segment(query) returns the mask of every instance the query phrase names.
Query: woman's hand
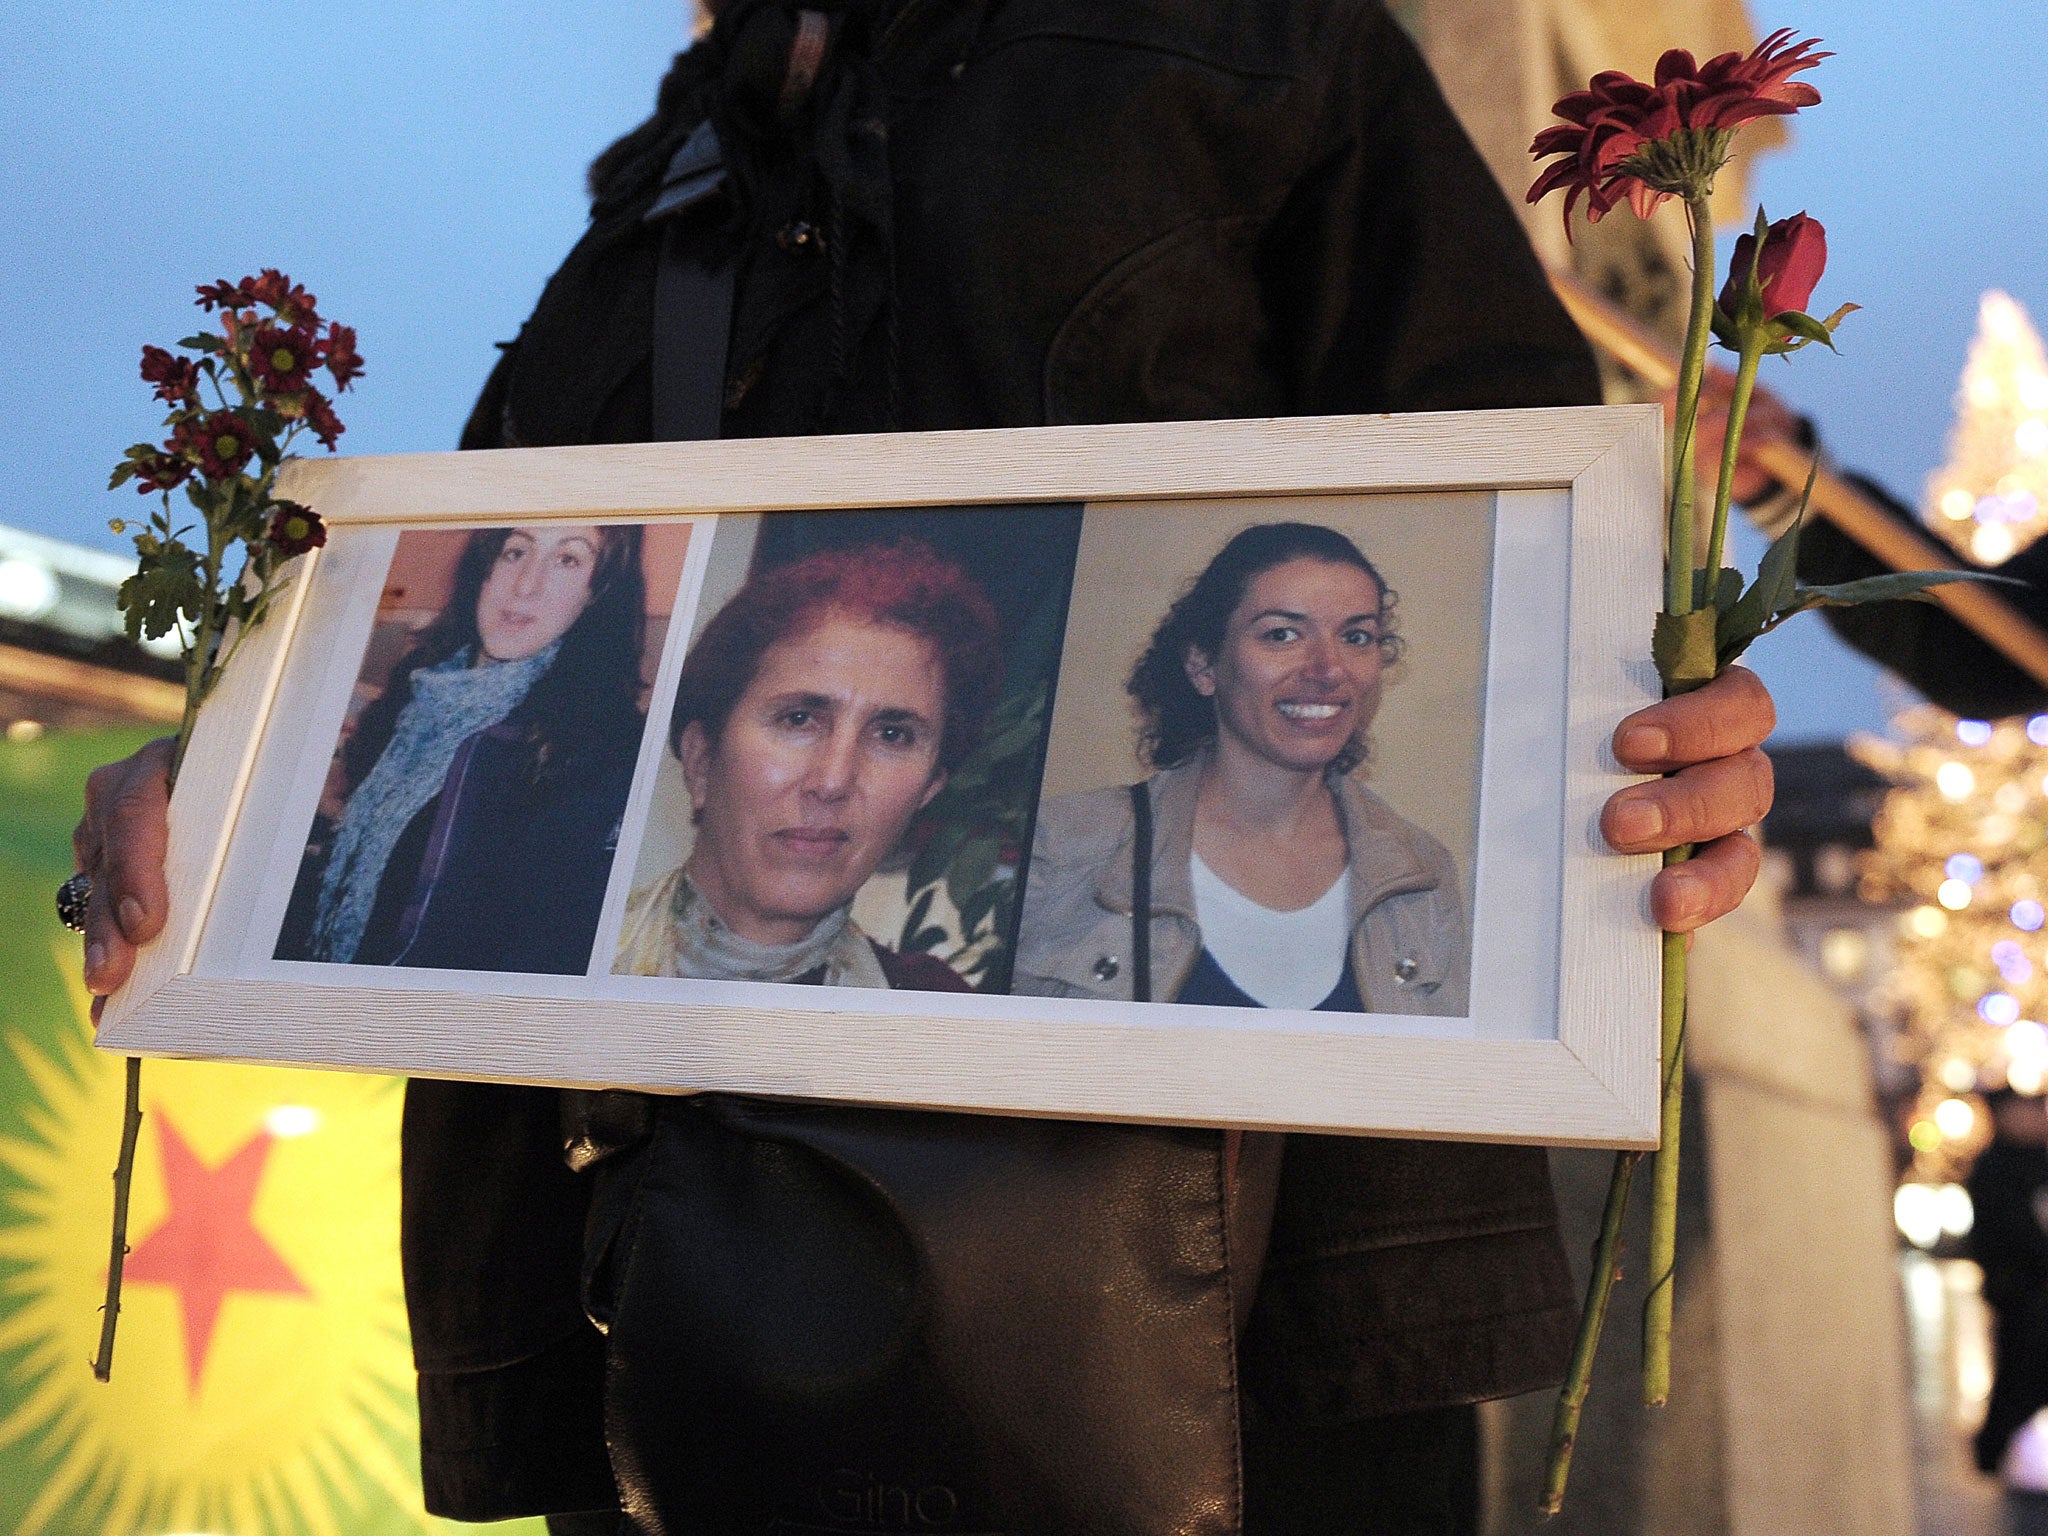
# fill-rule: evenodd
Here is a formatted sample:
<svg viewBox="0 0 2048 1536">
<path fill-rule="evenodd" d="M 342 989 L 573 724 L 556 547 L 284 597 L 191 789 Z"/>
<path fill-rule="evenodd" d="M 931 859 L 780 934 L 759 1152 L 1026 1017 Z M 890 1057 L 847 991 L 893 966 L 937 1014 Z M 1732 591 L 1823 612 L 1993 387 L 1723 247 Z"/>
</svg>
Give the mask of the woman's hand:
<svg viewBox="0 0 2048 1536">
<path fill-rule="evenodd" d="M 166 737 L 148 744 L 126 760 L 96 768 L 87 781 L 85 815 L 73 833 L 74 866 L 94 879 L 86 916 L 84 975 L 89 990 L 103 996 L 117 990 L 131 974 L 138 946 L 156 937 L 167 919 L 168 895 L 165 871 L 169 777 L 174 742 Z"/>
<path fill-rule="evenodd" d="M 1652 918 L 1666 931 L 1689 932 L 1736 908 L 1753 884 L 1761 864 L 1760 850 L 1744 829 L 1761 820 L 1771 805 L 1774 772 L 1760 745 L 1776 724 L 1775 709 L 1767 689 L 1748 668 L 1737 666 L 1696 691 L 1657 703 L 1628 716 L 1614 732 L 1614 752 L 1624 769 L 1671 776 L 1617 791 L 1602 810 L 1601 831 L 1612 848 L 1623 853 L 1661 852 L 1688 842 L 1699 845 L 1692 859 L 1659 872 L 1651 887 Z"/>
</svg>

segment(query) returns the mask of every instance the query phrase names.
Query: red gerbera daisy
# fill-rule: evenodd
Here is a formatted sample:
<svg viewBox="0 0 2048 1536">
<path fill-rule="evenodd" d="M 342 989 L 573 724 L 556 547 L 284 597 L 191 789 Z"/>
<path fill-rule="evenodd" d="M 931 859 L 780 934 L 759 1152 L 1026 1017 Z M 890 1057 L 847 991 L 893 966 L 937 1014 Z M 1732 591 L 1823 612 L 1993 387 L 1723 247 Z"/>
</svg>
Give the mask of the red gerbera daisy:
<svg viewBox="0 0 2048 1536">
<path fill-rule="evenodd" d="M 1541 131 L 1531 145 L 1532 156 L 1561 155 L 1543 170 L 1527 195 L 1532 202 L 1559 188 L 1567 188 L 1566 221 L 1582 195 L 1587 199 L 1589 221 L 1596 222 L 1625 198 L 1638 215 L 1646 217 L 1668 196 L 1704 197 L 1726 156 L 1734 128 L 1758 117 L 1791 113 L 1821 100 L 1817 89 L 1789 78 L 1830 55 L 1813 51 L 1819 39 L 1792 42 L 1791 29 L 1780 29 L 1747 54 L 1725 53 L 1699 66 L 1687 50 L 1669 50 L 1658 62 L 1652 84 L 1614 70 L 1595 75 L 1587 90 L 1567 94 L 1552 110 L 1566 122 Z"/>
</svg>

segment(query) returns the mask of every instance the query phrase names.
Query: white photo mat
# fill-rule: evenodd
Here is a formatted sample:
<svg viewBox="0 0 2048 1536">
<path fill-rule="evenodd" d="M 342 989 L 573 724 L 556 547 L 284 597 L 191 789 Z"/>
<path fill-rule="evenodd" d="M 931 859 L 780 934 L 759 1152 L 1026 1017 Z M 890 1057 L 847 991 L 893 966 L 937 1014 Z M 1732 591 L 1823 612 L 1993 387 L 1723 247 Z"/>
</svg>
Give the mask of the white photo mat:
<svg viewBox="0 0 2048 1536">
<path fill-rule="evenodd" d="M 1609 853 L 1596 831 L 1600 805 L 1628 782 L 1608 746 L 1618 719 L 1658 697 L 1647 641 L 1661 583 L 1661 421 L 1654 407 L 1594 408 L 525 450 L 297 463 L 282 489 L 320 509 L 332 531 L 203 713 L 172 808 L 171 923 L 109 1005 L 98 1040 L 115 1052 L 293 1063 L 447 1077 L 734 1091 L 1069 1117 L 1360 1131 L 1468 1139 L 1640 1146 L 1656 1143 L 1659 943 L 1645 909 L 1656 858 Z M 1470 1017 L 1449 1019 L 683 980 L 609 974 L 631 859 L 614 867 L 590 969 L 579 978 L 273 960 L 280 918 L 400 530 L 561 523 L 693 524 L 619 846 L 636 848 L 718 518 L 741 513 L 1045 503 L 1253 502 L 1269 517 L 1276 499 L 1490 491 L 1493 540 L 1485 651 Z"/>
</svg>

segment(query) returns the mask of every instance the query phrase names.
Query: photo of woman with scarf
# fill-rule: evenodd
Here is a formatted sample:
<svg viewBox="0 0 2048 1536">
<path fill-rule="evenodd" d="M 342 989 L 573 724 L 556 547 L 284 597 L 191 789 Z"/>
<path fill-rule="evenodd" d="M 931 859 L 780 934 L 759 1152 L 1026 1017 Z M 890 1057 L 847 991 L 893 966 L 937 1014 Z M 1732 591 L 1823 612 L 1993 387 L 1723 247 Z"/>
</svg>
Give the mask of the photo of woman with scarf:
<svg viewBox="0 0 2048 1536">
<path fill-rule="evenodd" d="M 275 953 L 282 960 L 579 975 L 587 966 L 643 726 L 643 661 L 649 650 L 647 534 L 677 546 L 666 563 L 678 568 L 688 529 L 566 525 L 481 529 L 463 535 L 447 597 L 343 736 Z M 402 535 L 392 571 L 432 566 L 434 532 Z M 376 687 L 368 658 L 358 688 Z"/>
<path fill-rule="evenodd" d="M 1465 1013 L 1468 993 L 1468 936 L 1458 867 L 1445 846 L 1354 778 L 1402 640 L 1393 628 L 1394 591 L 1349 535 L 1315 523 L 1275 522 L 1246 527 L 1227 542 L 1159 622 L 1125 685 L 1139 716 L 1147 780 L 1052 798 L 1040 808 L 1025 896 L 1015 991 L 1045 995 L 1337 1012 Z"/>
<path fill-rule="evenodd" d="M 856 896 L 975 747 L 998 696 L 1004 668 L 995 609 L 971 576 L 924 544 L 907 540 L 819 552 L 754 574 L 703 628 L 684 662 L 668 736 L 687 786 L 694 837 L 684 863 L 632 893 L 613 969 L 622 974 L 965 992 L 969 983 L 936 956 L 895 951 L 863 932 L 850 913 Z"/>
</svg>

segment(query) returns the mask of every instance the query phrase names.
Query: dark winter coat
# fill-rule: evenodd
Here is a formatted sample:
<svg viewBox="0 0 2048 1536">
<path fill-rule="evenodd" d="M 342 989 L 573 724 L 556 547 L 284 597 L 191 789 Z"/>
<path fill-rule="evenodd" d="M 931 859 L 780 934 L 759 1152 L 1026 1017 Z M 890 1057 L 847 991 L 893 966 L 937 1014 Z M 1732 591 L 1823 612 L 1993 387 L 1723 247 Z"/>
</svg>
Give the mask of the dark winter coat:
<svg viewBox="0 0 2048 1536">
<path fill-rule="evenodd" d="M 789 207 L 787 224 L 746 234 L 710 208 L 680 228 L 709 258 L 738 245 L 740 264 L 724 422 L 726 436 L 1580 404 L 1598 401 L 1597 374 L 1506 203 L 1411 45 L 1376 0 L 911 0 L 878 46 L 893 187 L 893 305 L 864 325 L 834 273 L 832 208 Z M 1249 1424 L 1307 1427 L 1527 1391 L 1559 1379 L 1576 1313 L 1541 1149 L 1296 1135 L 1289 1138 L 1264 1277 L 1240 1357 Z M 420 1381 L 428 1505 L 472 1518 L 604 1505 L 613 1496 L 598 1412 L 603 1344 L 577 1305 L 587 1189 L 562 1163 L 555 1094 L 535 1089 L 416 1082 L 406 1107 L 406 1271 Z M 686 56 L 664 89 L 664 116 L 606 161 L 592 224 L 493 373 L 465 435 L 465 447 L 638 441 L 652 433 L 650 339 L 659 233 L 642 223 L 666 163 L 700 116 L 705 70 Z M 871 1110 L 874 1125 L 914 1126 L 918 1116 Z M 1074 1146 L 1124 1133 L 1074 1126 Z"/>
<path fill-rule="evenodd" d="M 392 847 L 354 964 L 581 975 L 587 968 L 632 776 L 637 742 L 627 733 L 582 752 L 573 776 L 535 784 L 525 724 L 516 716 L 465 739 L 452 760 L 439 794 L 417 813 Z M 296 884 L 277 952 L 280 958 L 306 958 L 324 859 L 310 852 Z"/>
</svg>

